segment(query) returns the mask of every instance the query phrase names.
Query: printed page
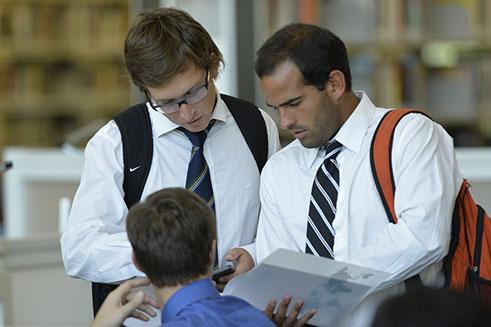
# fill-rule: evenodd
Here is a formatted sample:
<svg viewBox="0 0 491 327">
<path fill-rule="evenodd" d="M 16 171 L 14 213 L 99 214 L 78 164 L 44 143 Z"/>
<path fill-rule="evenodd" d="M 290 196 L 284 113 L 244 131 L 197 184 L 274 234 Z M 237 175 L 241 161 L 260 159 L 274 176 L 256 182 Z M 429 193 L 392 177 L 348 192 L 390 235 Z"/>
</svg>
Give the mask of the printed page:
<svg viewBox="0 0 491 327">
<path fill-rule="evenodd" d="M 305 303 L 301 314 L 311 309 L 316 309 L 317 313 L 308 323 L 320 326 L 337 326 L 342 319 L 347 315 L 369 294 L 388 277 L 387 273 L 382 272 L 311 255 L 280 249 L 273 253 L 254 269 L 249 272 L 230 281 L 226 287 L 223 294 L 237 296 L 247 301 L 262 311 L 270 299 L 280 299 L 286 295 L 292 295 L 292 303 L 299 299 L 303 299 Z"/>
</svg>

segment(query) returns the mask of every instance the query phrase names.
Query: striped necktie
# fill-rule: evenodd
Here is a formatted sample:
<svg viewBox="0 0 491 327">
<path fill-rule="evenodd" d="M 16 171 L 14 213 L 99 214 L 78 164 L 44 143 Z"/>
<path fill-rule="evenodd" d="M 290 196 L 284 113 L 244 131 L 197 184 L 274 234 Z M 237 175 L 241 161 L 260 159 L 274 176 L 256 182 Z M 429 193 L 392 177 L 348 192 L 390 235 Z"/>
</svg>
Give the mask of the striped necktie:
<svg viewBox="0 0 491 327">
<path fill-rule="evenodd" d="M 326 151 L 326 156 L 324 161 L 318 170 L 312 188 L 308 220 L 307 230 L 306 253 L 335 259 L 333 249 L 334 243 L 335 231 L 332 225 L 336 212 L 336 204 L 339 186 L 339 169 L 336 161 L 336 157 L 340 152 L 342 144 L 336 141 L 332 141 L 321 149 Z"/>
<path fill-rule="evenodd" d="M 187 173 L 186 184 L 187 189 L 196 193 L 205 200 L 206 204 L 214 210 L 214 198 L 209 169 L 203 153 L 203 147 L 208 133 L 212 126 L 213 122 L 212 121 L 206 130 L 198 132 L 191 132 L 181 127 L 179 128 L 188 138 L 192 144 L 191 160 L 190 160 Z"/>
<path fill-rule="evenodd" d="M 206 129 L 206 130 L 198 132 L 191 132 L 182 127 L 179 128 L 188 138 L 192 144 L 191 158 L 188 169 L 186 181 L 186 188 L 191 191 L 197 193 L 200 197 L 204 199 L 208 206 L 212 208 L 215 212 L 215 206 L 213 190 L 208 166 L 204 156 L 203 147 L 208 133 L 216 120 L 212 120 Z M 217 239 L 215 251 L 214 270 L 218 264 L 218 239 Z"/>
</svg>

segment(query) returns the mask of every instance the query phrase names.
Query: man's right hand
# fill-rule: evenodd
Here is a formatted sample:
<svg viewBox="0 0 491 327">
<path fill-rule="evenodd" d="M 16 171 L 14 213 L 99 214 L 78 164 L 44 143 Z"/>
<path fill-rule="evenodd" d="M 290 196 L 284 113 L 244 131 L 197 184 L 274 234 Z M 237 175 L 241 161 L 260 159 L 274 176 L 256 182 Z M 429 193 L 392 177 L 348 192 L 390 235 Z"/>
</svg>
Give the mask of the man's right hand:
<svg viewBox="0 0 491 327">
<path fill-rule="evenodd" d="M 298 316 L 303 306 L 304 302 L 303 300 L 297 300 L 289 316 L 286 315 L 291 301 L 291 296 L 285 296 L 281 302 L 276 310 L 277 300 L 270 300 L 267 305 L 263 313 L 279 327 L 297 327 L 304 326 L 315 314 L 317 310 L 310 310 L 301 317 L 299 319 Z"/>
<path fill-rule="evenodd" d="M 216 284 L 216 288 L 221 292 L 222 292 L 226 284 L 233 278 L 250 270 L 254 267 L 254 261 L 252 257 L 246 249 L 240 248 L 234 248 L 227 253 L 224 258 L 225 260 L 230 261 L 235 263 L 235 271 L 228 275 L 221 277 Z"/>
<path fill-rule="evenodd" d="M 151 284 L 147 278 L 136 278 L 124 282 L 108 295 L 98 312 L 92 323 L 92 327 L 104 326 L 105 327 L 120 326 L 127 317 L 133 317 L 145 321 L 149 320 L 148 316 L 155 317 L 156 313 L 151 307 L 157 308 L 157 304 L 155 300 L 151 298 L 142 291 L 133 292 L 133 289 L 142 286 Z"/>
</svg>

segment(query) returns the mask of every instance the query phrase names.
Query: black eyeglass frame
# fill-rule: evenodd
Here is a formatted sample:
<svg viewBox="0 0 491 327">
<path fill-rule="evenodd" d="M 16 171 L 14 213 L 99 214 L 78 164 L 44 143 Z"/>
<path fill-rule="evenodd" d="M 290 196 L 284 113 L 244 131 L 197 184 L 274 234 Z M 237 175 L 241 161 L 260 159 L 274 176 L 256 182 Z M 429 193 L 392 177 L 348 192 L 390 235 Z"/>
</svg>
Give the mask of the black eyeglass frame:
<svg viewBox="0 0 491 327">
<path fill-rule="evenodd" d="M 208 93 L 209 82 L 210 76 L 209 67 L 206 68 L 205 80 L 203 84 L 194 90 L 190 93 L 180 98 L 175 100 L 168 103 L 159 103 L 153 99 L 147 90 L 144 92 L 150 105 L 154 110 L 163 114 L 168 114 L 173 113 L 179 111 L 182 104 L 188 104 L 192 105 L 197 103 L 204 99 Z"/>
</svg>

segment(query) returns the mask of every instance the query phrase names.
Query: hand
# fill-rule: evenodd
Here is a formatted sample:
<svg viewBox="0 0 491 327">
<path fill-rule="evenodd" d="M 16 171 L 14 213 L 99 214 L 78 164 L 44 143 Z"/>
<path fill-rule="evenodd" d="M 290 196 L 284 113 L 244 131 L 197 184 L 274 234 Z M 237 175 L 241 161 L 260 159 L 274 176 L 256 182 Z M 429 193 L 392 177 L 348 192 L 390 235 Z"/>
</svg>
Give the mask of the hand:
<svg viewBox="0 0 491 327">
<path fill-rule="evenodd" d="M 274 314 L 277 302 L 276 300 L 270 300 L 263 313 L 279 327 L 298 327 L 303 326 L 315 315 L 316 311 L 315 309 L 310 310 L 301 317 L 299 319 L 298 316 L 303 306 L 304 302 L 303 300 L 297 300 L 289 316 L 286 316 L 287 311 L 291 301 L 291 296 L 285 296 Z"/>
<path fill-rule="evenodd" d="M 101 307 L 92 323 L 92 327 L 105 326 L 120 326 L 127 317 L 133 317 L 145 321 L 149 320 L 148 316 L 156 317 L 156 313 L 150 306 L 157 308 L 157 304 L 155 300 L 151 298 L 142 291 L 133 291 L 134 288 L 151 284 L 149 280 L 145 278 L 135 278 L 123 283 L 108 295 Z"/>
<path fill-rule="evenodd" d="M 227 253 L 224 258 L 225 260 L 235 262 L 235 271 L 228 275 L 221 277 L 217 283 L 216 282 L 216 287 L 219 291 L 223 291 L 226 284 L 233 278 L 239 275 L 248 271 L 254 267 L 254 261 L 252 257 L 248 252 L 248 251 L 242 248 L 234 248 Z"/>
</svg>

